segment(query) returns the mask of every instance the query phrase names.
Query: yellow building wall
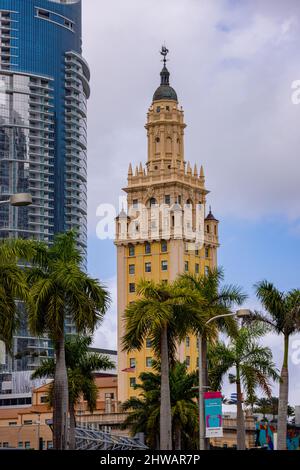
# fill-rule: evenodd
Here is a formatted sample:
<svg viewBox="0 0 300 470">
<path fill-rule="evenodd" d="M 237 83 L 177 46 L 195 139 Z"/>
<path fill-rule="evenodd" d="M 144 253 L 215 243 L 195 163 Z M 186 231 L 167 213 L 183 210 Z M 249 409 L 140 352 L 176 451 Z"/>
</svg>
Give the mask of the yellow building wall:
<svg viewBox="0 0 300 470">
<path fill-rule="evenodd" d="M 151 254 L 145 254 L 145 244 L 141 243 L 134 245 L 135 249 L 135 256 L 129 256 L 129 248 L 125 246 L 125 258 L 126 256 L 124 285 L 123 287 L 126 292 L 126 305 L 138 298 L 137 294 L 128 292 L 130 283 L 134 283 L 136 287 L 140 279 L 152 280 L 159 282 L 164 280 L 171 282 L 175 279 L 180 272 L 185 272 L 185 262 L 188 262 L 188 271 L 192 273 L 196 272 L 196 264 L 199 264 L 199 274 L 204 274 L 206 266 L 212 268 L 214 265 L 214 259 L 212 255 L 212 250 L 209 250 L 209 256 L 205 257 L 205 247 L 202 248 L 197 256 L 195 251 L 186 251 L 185 246 L 187 245 L 181 240 L 176 242 L 182 246 L 182 259 L 178 261 L 181 266 L 182 270 L 174 270 L 174 263 L 176 263 L 176 257 L 173 245 L 175 240 L 167 241 L 168 248 L 167 252 L 161 252 L 161 241 L 156 241 L 150 242 L 151 248 Z M 154 358 L 153 349 L 146 347 L 146 341 L 144 347 L 141 351 L 134 351 L 129 353 L 122 351 L 119 347 L 119 356 L 121 367 L 118 373 L 123 377 L 119 384 L 119 391 L 118 389 L 119 400 L 123 401 L 127 399 L 138 395 L 140 391 L 134 389 L 131 379 L 135 379 L 136 383 L 140 374 L 145 371 L 151 371 L 151 367 L 147 367 L 147 358 Z M 179 360 L 183 362 L 189 357 L 188 371 L 196 370 L 198 363 L 198 350 L 196 337 L 190 334 L 189 341 L 184 342 L 179 348 Z M 130 368 L 132 358 L 135 362 L 135 372 L 125 372 L 121 369 Z M 161 265 L 162 261 L 168 261 L 168 271 L 162 271 Z M 151 262 L 151 273 L 145 273 L 145 263 Z M 129 274 L 129 265 L 135 265 L 135 274 Z"/>
</svg>

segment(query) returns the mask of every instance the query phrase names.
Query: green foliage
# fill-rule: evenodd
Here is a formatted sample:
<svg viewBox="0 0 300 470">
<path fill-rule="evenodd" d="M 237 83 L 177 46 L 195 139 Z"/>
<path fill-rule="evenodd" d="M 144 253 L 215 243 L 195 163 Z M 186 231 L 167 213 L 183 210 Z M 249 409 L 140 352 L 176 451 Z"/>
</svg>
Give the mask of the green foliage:
<svg viewBox="0 0 300 470">
<path fill-rule="evenodd" d="M 226 315 L 232 313 L 232 310 L 235 305 L 240 305 L 246 300 L 247 296 L 242 291 L 240 287 L 235 285 L 223 285 L 221 284 L 224 279 L 224 272 L 220 267 L 209 271 L 204 275 L 197 275 L 186 273 L 179 277 L 178 284 L 197 294 L 198 304 L 195 305 L 200 315 L 200 320 L 197 329 L 204 336 L 211 339 L 216 339 L 218 331 L 223 331 L 233 337 L 237 332 L 237 327 L 235 318 L 231 316 L 220 318 L 206 325 L 206 323 L 209 319 L 219 315 Z"/>
<path fill-rule="evenodd" d="M 265 326 L 260 323 L 254 323 L 247 327 L 242 327 L 238 332 L 237 336 L 234 337 L 228 345 L 220 341 L 215 344 L 210 346 L 208 350 L 209 370 L 209 377 L 211 388 L 217 390 L 221 388 L 224 377 L 233 368 L 239 371 L 239 376 L 250 403 L 255 395 L 255 391 L 259 389 L 270 398 L 271 390 L 270 379 L 278 382 L 279 378 L 278 370 L 273 362 L 271 349 L 260 345 L 258 340 L 263 337 L 267 330 Z M 229 378 L 231 383 L 236 383 L 237 377 L 231 373 Z"/>
<path fill-rule="evenodd" d="M 128 351 L 135 350 L 140 350 L 143 346 L 145 338 L 151 338 L 153 349 L 158 359 L 160 357 L 161 339 L 161 333 L 164 327 L 167 327 L 168 341 L 168 349 L 170 362 L 174 362 L 176 354 L 177 342 L 183 340 L 188 329 L 196 329 L 198 322 L 202 320 L 194 307 L 197 300 L 197 294 L 192 292 L 184 286 L 181 286 L 176 283 L 171 284 L 159 283 L 157 284 L 152 281 L 143 281 L 138 284 L 137 291 L 140 298 L 128 305 L 125 312 L 125 334 L 123 338 L 123 348 Z"/>
<path fill-rule="evenodd" d="M 278 334 L 283 334 L 286 336 L 290 336 L 300 330 L 300 289 L 294 289 L 286 293 L 280 291 L 271 283 L 264 280 L 256 285 L 256 294 L 266 311 L 266 313 L 255 312 L 254 317 L 255 319 L 260 320 L 267 324 Z"/>
<path fill-rule="evenodd" d="M 65 344 L 66 364 L 67 368 L 69 392 L 69 402 L 74 407 L 82 395 L 86 401 L 91 412 L 96 408 L 97 388 L 94 382 L 94 378 L 93 373 L 98 370 L 107 370 L 112 369 L 116 366 L 107 356 L 90 352 L 89 347 L 91 344 L 91 337 L 73 335 L 67 337 Z M 32 379 L 41 378 L 54 378 L 55 370 L 55 358 L 50 358 L 42 361 L 41 365 L 36 369 L 32 375 Z M 53 382 L 49 388 L 48 400 L 51 406 L 53 403 Z"/>
<path fill-rule="evenodd" d="M 129 412 L 122 428 L 130 428 L 132 435 L 141 432 L 145 433 L 147 443 L 151 449 L 157 448 L 159 436 L 160 402 L 160 385 L 161 381 L 160 372 L 147 372 L 140 374 L 139 381 L 135 387 L 140 393 L 139 397 L 133 397 L 127 400 L 123 405 L 123 410 Z M 198 429 L 198 418 L 197 391 L 194 387 L 198 384 L 197 373 L 188 373 L 185 363 L 175 362 L 169 373 L 172 419 L 172 426 L 173 430 L 180 428 L 182 440 L 186 448 L 191 448 L 196 445 Z M 156 369 L 159 369 L 159 363 L 155 363 Z"/>
<path fill-rule="evenodd" d="M 17 301 L 24 301 L 29 303 L 29 292 L 23 270 L 20 264 L 24 264 L 27 260 L 31 258 L 34 252 L 34 242 L 19 240 L 1 240 L 0 243 L 0 338 L 6 345 L 10 349 L 12 345 L 13 336 L 20 323 L 20 310 L 17 305 Z"/>
<path fill-rule="evenodd" d="M 30 287 L 31 304 L 29 310 L 29 325 L 32 332 L 38 335 L 47 333 L 55 342 L 62 336 L 66 314 L 75 326 L 78 333 L 92 334 L 96 326 L 102 320 L 110 300 L 108 292 L 101 285 L 98 280 L 89 277 L 81 268 L 82 257 L 76 246 L 76 234 L 72 231 L 64 234 L 56 235 L 53 246 L 49 247 L 39 244 L 35 255 L 31 261 L 31 266 L 26 269 L 27 281 Z"/>
</svg>

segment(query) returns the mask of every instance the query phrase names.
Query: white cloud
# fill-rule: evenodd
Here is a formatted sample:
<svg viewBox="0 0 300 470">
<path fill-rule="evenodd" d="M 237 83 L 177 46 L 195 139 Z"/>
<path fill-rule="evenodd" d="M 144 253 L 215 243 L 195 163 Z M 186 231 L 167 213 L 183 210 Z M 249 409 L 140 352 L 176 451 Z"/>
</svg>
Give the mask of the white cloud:
<svg viewBox="0 0 300 470">
<path fill-rule="evenodd" d="M 135 164 L 146 161 L 146 134 L 144 128 L 147 110 L 159 81 L 160 57 L 158 53 L 161 43 L 165 40 L 171 52 L 169 65 L 172 84 L 177 90 L 180 102 L 184 106 L 188 127 L 186 133 L 186 159 L 199 163 L 204 163 L 210 197 L 218 215 L 232 215 L 254 219 L 263 217 L 267 214 L 279 214 L 290 219 L 300 218 L 300 207 L 298 203 L 298 179 L 300 136 L 299 129 L 300 107 L 291 103 L 291 82 L 300 78 L 298 62 L 298 50 L 299 24 L 296 20 L 297 3 L 289 1 L 286 10 L 268 2 L 269 8 L 261 2 L 244 2 L 229 10 L 227 1 L 163 0 L 157 9 L 150 0 L 104 1 L 98 4 L 93 0 L 84 0 L 84 52 L 92 71 L 92 92 L 89 109 L 89 231 L 95 233 L 95 213 L 97 205 L 102 202 L 116 202 L 121 190 L 126 184 L 127 169 L 130 161 Z"/>
<path fill-rule="evenodd" d="M 111 298 L 112 302 L 104 318 L 103 322 L 96 331 L 94 336 L 93 347 L 115 350 L 117 349 L 117 287 L 116 278 L 113 278 L 102 281 L 111 294 Z"/>
</svg>

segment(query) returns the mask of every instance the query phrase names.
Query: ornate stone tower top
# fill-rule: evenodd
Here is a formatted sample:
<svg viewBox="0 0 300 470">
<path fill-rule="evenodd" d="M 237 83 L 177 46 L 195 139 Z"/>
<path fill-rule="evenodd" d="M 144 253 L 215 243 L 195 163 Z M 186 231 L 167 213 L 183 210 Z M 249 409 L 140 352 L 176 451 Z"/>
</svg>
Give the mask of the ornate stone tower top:
<svg viewBox="0 0 300 470">
<path fill-rule="evenodd" d="M 166 66 L 168 50 L 163 46 L 160 53 L 163 57 L 163 67 L 160 75 L 161 79 L 160 85 L 154 93 L 152 102 L 147 114 L 147 121 L 146 126 L 148 143 L 147 162 L 145 166 L 141 164 L 134 169 L 129 164 L 128 177 L 128 187 L 124 188 L 128 195 L 128 203 L 137 198 L 136 190 L 140 192 L 138 200 L 144 203 L 150 191 L 154 192 L 167 190 L 167 186 L 172 186 L 168 194 L 173 194 L 176 201 L 180 195 L 188 189 L 189 193 L 196 192 L 193 196 L 187 198 L 195 201 L 203 201 L 206 194 L 204 172 L 202 166 L 199 172 L 196 165 L 192 168 L 189 162 L 185 162 L 184 155 L 184 132 L 185 126 L 183 109 L 178 103 L 177 93 L 170 85 L 170 74 Z M 160 199 L 163 199 L 163 194 Z"/>
<path fill-rule="evenodd" d="M 176 91 L 170 85 L 170 74 L 166 66 L 166 57 L 168 50 L 163 46 L 161 53 L 163 57 L 164 66 L 160 74 L 161 78 L 161 82 L 153 96 L 153 101 L 148 111 L 146 125 L 148 141 L 148 156 L 147 169 L 151 171 L 166 169 L 171 169 L 172 165 L 182 169 L 184 168 L 184 129 L 185 127 L 183 111 L 178 105 L 178 100 Z"/>
</svg>

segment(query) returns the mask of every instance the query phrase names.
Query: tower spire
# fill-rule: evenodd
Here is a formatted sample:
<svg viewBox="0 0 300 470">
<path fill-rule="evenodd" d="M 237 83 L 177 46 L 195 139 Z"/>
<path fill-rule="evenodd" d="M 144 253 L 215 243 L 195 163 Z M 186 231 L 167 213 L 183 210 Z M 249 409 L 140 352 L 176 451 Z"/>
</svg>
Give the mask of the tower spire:
<svg viewBox="0 0 300 470">
<path fill-rule="evenodd" d="M 170 86 L 170 73 L 166 65 L 167 60 L 168 62 L 167 56 L 169 51 L 164 44 L 161 49 L 160 53 L 163 57 L 162 61 L 163 63 L 163 67 L 160 73 L 161 80 L 160 85 L 157 89 L 153 96 L 153 101 L 157 101 L 166 99 L 171 100 L 178 102 L 176 91 Z"/>
<path fill-rule="evenodd" d="M 163 45 L 161 50 L 160 53 L 163 57 L 164 67 L 166 67 L 166 63 L 168 59 L 166 57 L 169 52 L 169 50 L 165 47 L 167 46 Z"/>
<path fill-rule="evenodd" d="M 166 47 L 167 46 L 162 46 L 160 53 L 163 57 L 163 61 L 164 65 L 162 70 L 160 74 L 161 78 L 161 85 L 165 85 L 169 86 L 169 82 L 170 74 L 166 66 L 166 63 L 168 59 L 166 58 L 169 51 Z"/>
</svg>

